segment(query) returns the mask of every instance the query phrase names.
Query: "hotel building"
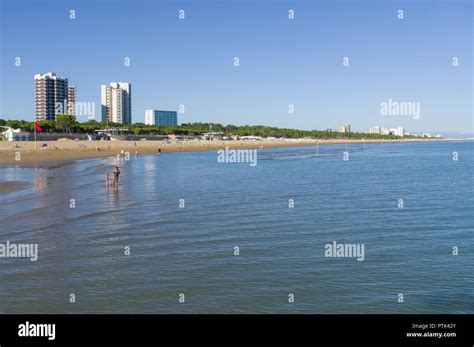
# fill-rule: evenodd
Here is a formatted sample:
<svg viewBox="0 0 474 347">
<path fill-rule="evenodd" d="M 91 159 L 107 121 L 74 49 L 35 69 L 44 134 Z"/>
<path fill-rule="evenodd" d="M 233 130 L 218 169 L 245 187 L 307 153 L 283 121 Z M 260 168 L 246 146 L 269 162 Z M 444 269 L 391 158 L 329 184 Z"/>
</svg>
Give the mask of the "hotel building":
<svg viewBox="0 0 474 347">
<path fill-rule="evenodd" d="M 101 85 L 101 103 L 102 121 L 107 121 L 122 124 L 131 124 L 131 84 L 123 82 L 112 82 L 109 86 Z"/>
<path fill-rule="evenodd" d="M 45 74 L 38 74 L 34 75 L 35 105 L 35 121 L 50 120 L 55 120 L 58 114 L 66 113 L 62 105 L 68 105 L 68 99 L 69 95 L 68 88 L 68 79 L 57 76 L 54 72 L 49 72 Z"/>
<path fill-rule="evenodd" d="M 370 128 L 369 129 L 369 133 L 372 134 L 373 134 L 394 135 L 403 137 L 404 135 L 405 137 L 405 130 L 403 127 L 391 128 L 385 128 L 377 126 L 375 126 Z"/>
<path fill-rule="evenodd" d="M 154 110 L 145 110 L 145 124 L 148 125 L 171 126 L 177 126 L 178 124 L 177 115 L 177 111 Z"/>
</svg>

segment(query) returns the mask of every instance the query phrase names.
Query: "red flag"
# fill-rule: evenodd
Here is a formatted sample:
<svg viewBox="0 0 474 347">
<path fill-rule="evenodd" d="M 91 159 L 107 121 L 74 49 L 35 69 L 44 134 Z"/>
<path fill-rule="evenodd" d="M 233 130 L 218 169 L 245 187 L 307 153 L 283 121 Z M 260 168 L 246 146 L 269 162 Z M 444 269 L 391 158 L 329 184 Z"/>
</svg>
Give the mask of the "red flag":
<svg viewBox="0 0 474 347">
<path fill-rule="evenodd" d="M 42 128 L 36 121 L 34 125 L 35 127 L 37 132 L 42 132 Z"/>
</svg>

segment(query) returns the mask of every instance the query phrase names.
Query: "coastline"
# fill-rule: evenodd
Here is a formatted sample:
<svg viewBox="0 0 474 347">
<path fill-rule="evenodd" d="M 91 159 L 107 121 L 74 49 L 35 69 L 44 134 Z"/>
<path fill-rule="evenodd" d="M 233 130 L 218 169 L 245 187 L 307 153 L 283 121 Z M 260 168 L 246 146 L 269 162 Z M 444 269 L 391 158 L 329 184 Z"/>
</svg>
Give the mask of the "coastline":
<svg viewBox="0 0 474 347">
<path fill-rule="evenodd" d="M 454 139 L 404 139 L 384 140 L 360 139 L 356 140 L 334 139 L 325 140 L 309 139 L 300 139 L 290 140 L 261 140 L 251 141 L 247 140 L 229 141 L 218 140 L 212 141 L 195 140 L 185 141 L 70 141 L 60 141 L 38 142 L 38 151 L 34 149 L 34 142 L 28 141 L 6 142 L 0 142 L 0 166 L 26 166 L 40 164 L 53 164 L 84 159 L 115 157 L 123 151 L 130 153 L 130 156 L 157 153 L 160 148 L 162 153 L 181 152 L 194 152 L 218 150 L 228 147 L 234 149 L 293 147 L 338 144 L 386 143 L 421 142 L 429 142 L 450 141 Z M 44 142 L 49 146 L 43 150 L 39 148 Z"/>
</svg>

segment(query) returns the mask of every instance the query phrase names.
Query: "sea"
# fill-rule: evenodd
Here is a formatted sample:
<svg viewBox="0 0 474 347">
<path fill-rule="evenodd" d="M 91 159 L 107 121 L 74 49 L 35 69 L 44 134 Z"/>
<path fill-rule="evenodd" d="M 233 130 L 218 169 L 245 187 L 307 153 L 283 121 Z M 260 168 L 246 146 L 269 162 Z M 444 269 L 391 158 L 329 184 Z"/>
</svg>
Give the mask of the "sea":
<svg viewBox="0 0 474 347">
<path fill-rule="evenodd" d="M 474 141 L 442 141 L 409 143 L 367 143 L 256 149 L 256 163 L 218 161 L 218 151 L 131 155 L 128 161 L 115 158 L 94 159 L 25 167 L 0 166 L 0 182 L 19 184 L 21 189 L 0 194 L 0 245 L 5 245 L 0 256 L 0 313 L 266 313 L 271 314 L 474 313 Z M 6 249 L 7 243 L 37 245 L 37 259 L 11 256 Z M 105 185 L 105 177 L 117 165 L 122 172 L 118 187 Z M 356 246 L 363 250 L 363 257 L 350 252 Z M 343 246 L 337 253 L 335 245 Z"/>
</svg>

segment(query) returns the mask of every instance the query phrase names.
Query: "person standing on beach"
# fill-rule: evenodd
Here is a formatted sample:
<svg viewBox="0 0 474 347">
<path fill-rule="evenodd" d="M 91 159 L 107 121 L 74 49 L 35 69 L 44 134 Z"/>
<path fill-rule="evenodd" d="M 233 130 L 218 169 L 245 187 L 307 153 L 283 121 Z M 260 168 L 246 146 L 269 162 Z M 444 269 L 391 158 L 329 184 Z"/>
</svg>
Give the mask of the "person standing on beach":
<svg viewBox="0 0 474 347">
<path fill-rule="evenodd" d="M 118 185 L 119 184 L 120 172 L 119 168 L 118 167 L 114 167 L 116 168 L 113 170 L 114 179 L 113 181 L 114 185 Z"/>
<path fill-rule="evenodd" d="M 110 184 L 110 179 L 109 174 L 106 174 L 106 186 L 109 186 Z"/>
</svg>

